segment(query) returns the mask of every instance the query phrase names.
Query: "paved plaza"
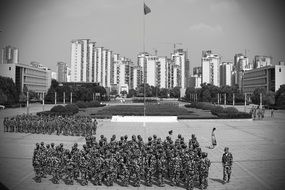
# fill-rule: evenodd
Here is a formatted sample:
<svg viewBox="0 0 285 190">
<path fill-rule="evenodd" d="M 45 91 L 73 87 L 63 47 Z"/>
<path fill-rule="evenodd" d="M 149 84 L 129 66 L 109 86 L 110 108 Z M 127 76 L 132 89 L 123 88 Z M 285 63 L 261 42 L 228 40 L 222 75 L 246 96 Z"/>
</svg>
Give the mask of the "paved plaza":
<svg viewBox="0 0 285 190">
<path fill-rule="evenodd" d="M 173 123 L 140 123 L 116 123 L 109 120 L 99 120 L 99 125 L 96 136 L 97 140 L 102 133 L 109 139 L 114 133 L 118 137 L 127 134 L 128 136 L 141 134 L 145 141 L 147 137 L 154 134 L 164 139 L 168 134 L 169 129 L 174 131 L 174 137 L 181 133 L 187 140 L 194 133 L 197 137 L 203 151 L 208 152 L 208 156 L 212 163 L 209 174 L 209 190 L 223 189 L 283 189 L 285 185 L 285 124 L 285 111 L 276 111 L 274 117 L 270 119 L 268 111 L 263 120 L 183 120 Z M 75 137 L 51 135 L 8 133 L 3 133 L 3 118 L 6 116 L 20 114 L 26 111 L 25 107 L 24 108 L 10 109 L 0 110 L 0 121 L 1 125 L 0 136 L 0 182 L 10 189 L 28 190 L 53 189 L 184 189 L 181 187 L 172 187 L 168 185 L 161 187 L 156 186 L 148 187 L 143 185 L 139 188 L 131 186 L 127 187 L 123 187 L 116 184 L 112 187 L 88 185 L 89 186 L 82 186 L 76 183 L 75 185 L 66 185 L 62 180 L 60 184 L 54 184 L 50 181 L 51 177 L 43 179 L 41 183 L 37 183 L 33 180 L 34 174 L 32 164 L 32 156 L 35 143 L 42 141 L 48 143 L 54 142 L 56 144 L 63 143 L 65 147 L 70 148 L 76 141 L 81 148 L 85 141 L 83 137 Z M 234 158 L 232 178 L 230 183 L 222 185 L 222 168 L 221 159 L 225 145 L 229 147 L 232 153 Z M 217 127 L 216 135 L 218 146 L 214 149 L 205 148 L 210 145 L 212 127 Z M 41 105 L 34 105 L 30 110 L 31 113 L 42 110 Z M 52 106 L 47 105 L 46 109 Z"/>
</svg>

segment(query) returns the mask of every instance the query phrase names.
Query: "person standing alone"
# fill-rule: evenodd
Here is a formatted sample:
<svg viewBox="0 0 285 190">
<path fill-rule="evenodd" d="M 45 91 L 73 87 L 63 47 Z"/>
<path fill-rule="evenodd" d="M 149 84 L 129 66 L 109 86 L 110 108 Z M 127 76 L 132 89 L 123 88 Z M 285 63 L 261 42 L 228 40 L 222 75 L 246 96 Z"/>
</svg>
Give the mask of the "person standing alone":
<svg viewBox="0 0 285 190">
<path fill-rule="evenodd" d="M 225 184 L 226 182 L 229 183 L 231 175 L 232 164 L 233 158 L 232 154 L 229 152 L 229 148 L 227 147 L 225 147 L 223 156 L 222 156 L 223 172 L 223 183 Z"/>
<path fill-rule="evenodd" d="M 212 129 L 211 138 L 212 146 L 209 147 L 212 149 L 214 149 L 217 144 L 216 137 L 215 136 L 215 132 L 216 128 L 215 127 Z"/>
</svg>

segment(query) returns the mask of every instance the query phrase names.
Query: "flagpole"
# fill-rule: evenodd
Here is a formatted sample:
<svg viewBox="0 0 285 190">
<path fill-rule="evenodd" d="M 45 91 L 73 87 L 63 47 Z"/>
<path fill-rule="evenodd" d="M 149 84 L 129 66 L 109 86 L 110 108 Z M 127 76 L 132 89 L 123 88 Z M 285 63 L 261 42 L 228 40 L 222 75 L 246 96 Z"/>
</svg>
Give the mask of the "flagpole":
<svg viewBox="0 0 285 190">
<path fill-rule="evenodd" d="M 145 68 L 146 62 L 145 64 L 146 59 L 145 54 L 145 14 L 143 11 L 143 53 L 144 57 L 143 61 L 143 65 L 144 79 L 143 77 L 144 84 L 144 118 L 146 113 L 146 104 L 145 106 L 146 101 L 145 99 L 146 99 L 145 95 L 146 91 L 146 86 L 145 82 L 146 83 Z M 145 0 L 143 0 L 143 8 L 145 5 Z M 144 124 L 145 126 L 145 123 Z"/>
</svg>

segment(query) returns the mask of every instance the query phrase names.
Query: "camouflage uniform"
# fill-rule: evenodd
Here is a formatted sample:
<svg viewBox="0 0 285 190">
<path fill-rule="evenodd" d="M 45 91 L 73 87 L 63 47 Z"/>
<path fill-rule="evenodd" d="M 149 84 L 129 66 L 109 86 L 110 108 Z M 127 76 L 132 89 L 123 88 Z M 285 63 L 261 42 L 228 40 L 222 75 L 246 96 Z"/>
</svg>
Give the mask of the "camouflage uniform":
<svg viewBox="0 0 285 190">
<path fill-rule="evenodd" d="M 223 179 L 224 183 L 228 182 L 230 181 L 231 173 L 232 164 L 233 158 L 232 154 L 229 152 L 229 148 L 227 147 L 226 146 L 224 150 L 225 152 L 222 157 L 223 171 Z"/>
<path fill-rule="evenodd" d="M 181 184 L 180 183 L 180 175 L 182 167 L 182 161 L 179 155 L 180 154 L 175 153 L 174 156 L 173 160 L 172 158 L 173 166 L 173 174 L 174 174 L 171 179 L 171 182 L 176 184 L 177 185 Z"/>
<path fill-rule="evenodd" d="M 121 164 L 120 174 L 120 178 L 123 186 L 128 186 L 129 184 L 129 174 L 130 176 L 129 170 L 126 165 L 127 164 L 122 163 L 124 164 Z"/>
<path fill-rule="evenodd" d="M 156 169 L 158 177 L 158 182 L 159 186 L 163 187 L 164 185 L 164 178 L 166 177 L 167 167 L 167 161 L 162 149 L 160 149 L 159 154 L 157 161 L 157 169 Z"/>
<path fill-rule="evenodd" d="M 140 172 L 139 157 L 133 156 L 132 158 L 129 166 L 130 170 L 130 178 L 132 178 L 135 187 L 139 187 L 140 185 Z"/>
<path fill-rule="evenodd" d="M 149 152 L 148 150 L 145 161 L 145 175 L 146 183 L 148 186 L 152 186 L 152 177 L 155 172 L 156 159 L 154 155 L 152 154 L 153 152 L 151 148 L 149 148 Z"/>
<path fill-rule="evenodd" d="M 207 157 L 207 153 L 203 152 L 202 154 L 202 158 L 199 164 L 199 181 L 201 189 L 206 189 L 208 185 L 208 181 L 207 179 L 209 171 L 209 168 L 211 164 L 210 160 Z"/>
<path fill-rule="evenodd" d="M 60 172 L 59 174 L 60 166 L 60 159 L 57 157 L 53 157 L 52 160 L 52 174 L 53 178 L 52 181 L 57 184 L 59 183 L 60 177 Z"/>
<path fill-rule="evenodd" d="M 87 185 L 88 183 L 88 162 L 83 155 L 82 157 L 81 155 L 80 162 L 80 167 L 79 165 L 80 169 L 82 182 L 82 185 Z"/>
<path fill-rule="evenodd" d="M 39 143 L 36 143 L 36 148 L 35 148 L 33 153 L 33 157 L 32 161 L 35 173 L 35 181 L 37 182 L 41 182 L 41 177 L 42 177 L 41 173 L 40 154 L 40 148 Z"/>
<path fill-rule="evenodd" d="M 185 166 L 186 166 L 185 169 L 186 185 L 186 189 L 189 190 L 193 190 L 194 186 L 194 175 L 195 167 L 195 163 L 193 159 L 194 158 L 190 156 L 190 158 L 187 162 Z"/>
</svg>

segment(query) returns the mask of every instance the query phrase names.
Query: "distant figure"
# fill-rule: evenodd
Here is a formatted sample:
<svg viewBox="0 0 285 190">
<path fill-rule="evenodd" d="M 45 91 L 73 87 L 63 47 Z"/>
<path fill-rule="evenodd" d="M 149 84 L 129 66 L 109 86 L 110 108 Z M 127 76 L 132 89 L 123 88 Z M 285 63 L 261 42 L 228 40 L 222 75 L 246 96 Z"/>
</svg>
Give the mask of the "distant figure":
<svg viewBox="0 0 285 190">
<path fill-rule="evenodd" d="M 223 183 L 225 184 L 226 182 L 229 183 L 231 175 L 232 164 L 233 158 L 232 154 L 229 152 L 229 148 L 227 147 L 225 147 L 223 156 L 222 156 L 223 172 Z"/>
<path fill-rule="evenodd" d="M 212 144 L 213 145 L 209 148 L 214 149 L 217 144 L 216 137 L 215 136 L 215 132 L 216 128 L 214 127 L 212 130 L 211 138 Z"/>
<path fill-rule="evenodd" d="M 275 117 L 274 116 L 274 109 L 271 109 L 271 118 Z"/>
</svg>

